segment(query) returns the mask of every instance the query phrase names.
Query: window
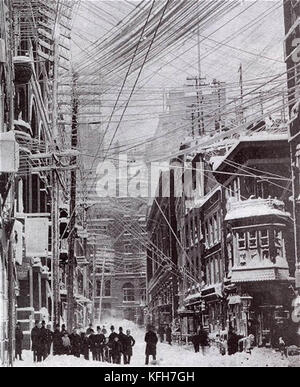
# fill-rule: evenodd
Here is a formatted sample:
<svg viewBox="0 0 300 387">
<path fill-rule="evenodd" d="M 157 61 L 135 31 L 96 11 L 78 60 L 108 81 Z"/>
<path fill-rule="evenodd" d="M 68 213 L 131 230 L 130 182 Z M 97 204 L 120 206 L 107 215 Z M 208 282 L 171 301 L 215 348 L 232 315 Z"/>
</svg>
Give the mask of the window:
<svg viewBox="0 0 300 387">
<path fill-rule="evenodd" d="M 215 283 L 215 272 L 214 261 L 215 261 L 213 257 L 211 260 L 210 258 L 210 263 L 211 271 L 210 269 L 211 273 L 210 273 L 211 275 L 211 279 L 210 283 L 213 284 Z"/>
<path fill-rule="evenodd" d="M 276 254 L 276 256 L 283 257 L 283 246 L 282 231 L 274 229 L 274 242 Z"/>
<path fill-rule="evenodd" d="M 214 240 L 214 233 L 213 224 L 213 220 L 211 217 L 209 220 L 209 245 L 212 245 Z"/>
<path fill-rule="evenodd" d="M 205 222 L 205 244 L 207 248 L 209 245 L 209 237 L 208 226 L 208 222 Z"/>
<path fill-rule="evenodd" d="M 97 281 L 96 284 L 96 296 L 99 297 L 101 296 L 101 281 Z"/>
<path fill-rule="evenodd" d="M 241 249 L 246 249 L 246 237 L 245 232 L 238 232 L 238 239 L 237 237 L 238 241 L 238 249 L 243 250 Z"/>
<path fill-rule="evenodd" d="M 110 297 L 111 295 L 111 282 L 112 281 L 108 280 L 106 281 L 105 282 L 104 296 L 106 297 Z"/>
<path fill-rule="evenodd" d="M 252 248 L 257 248 L 257 232 L 255 231 L 251 231 L 249 232 L 248 233 L 248 242 L 250 250 Z"/>
<path fill-rule="evenodd" d="M 146 302 L 146 289 L 141 289 L 140 296 L 140 301 L 145 302 Z"/>
<path fill-rule="evenodd" d="M 195 244 L 199 243 L 198 242 L 198 219 L 196 216 L 194 219 L 194 236 Z"/>
<path fill-rule="evenodd" d="M 125 283 L 123 287 L 123 301 L 126 302 L 134 301 L 135 299 L 134 291 L 134 287 L 132 283 Z"/>
<path fill-rule="evenodd" d="M 213 217 L 213 231 L 214 239 L 213 239 L 215 243 L 217 243 L 219 239 L 218 225 L 217 214 L 214 214 Z"/>
<path fill-rule="evenodd" d="M 263 247 L 269 247 L 269 233 L 267 229 L 263 230 L 260 230 L 260 246 Z"/>
</svg>

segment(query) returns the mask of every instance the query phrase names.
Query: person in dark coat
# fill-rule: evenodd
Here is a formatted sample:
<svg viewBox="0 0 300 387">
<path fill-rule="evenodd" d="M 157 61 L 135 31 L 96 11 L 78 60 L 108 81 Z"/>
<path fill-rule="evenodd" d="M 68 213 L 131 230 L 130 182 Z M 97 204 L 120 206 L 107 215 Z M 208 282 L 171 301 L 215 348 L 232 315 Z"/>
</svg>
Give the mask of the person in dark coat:
<svg viewBox="0 0 300 387">
<path fill-rule="evenodd" d="M 35 327 L 32 329 L 31 334 L 31 341 L 32 345 L 33 357 L 34 362 L 40 362 L 41 360 L 40 338 L 40 331 L 39 322 L 37 319 L 35 322 Z"/>
<path fill-rule="evenodd" d="M 47 358 L 48 354 L 49 335 L 47 330 L 45 321 L 42 321 L 42 326 L 40 329 L 40 336 L 39 341 L 40 341 L 39 345 L 40 355 L 42 360 L 44 360 Z"/>
<path fill-rule="evenodd" d="M 96 361 L 96 336 L 94 332 L 95 331 L 91 332 L 89 336 L 88 337 L 89 343 L 89 347 L 92 354 L 93 361 Z"/>
<path fill-rule="evenodd" d="M 172 341 L 172 330 L 170 326 L 168 325 L 166 328 L 165 333 L 166 331 L 166 340 L 169 345 L 171 345 Z"/>
<path fill-rule="evenodd" d="M 240 338 L 241 337 L 237 335 L 233 328 L 230 328 L 228 334 L 228 339 L 227 343 L 228 351 L 228 355 L 232 355 L 238 352 L 238 343 Z"/>
<path fill-rule="evenodd" d="M 123 361 L 125 365 L 126 363 L 126 356 L 125 351 L 124 353 L 126 347 L 127 337 L 123 332 L 123 328 L 121 327 L 119 327 L 119 333 L 118 335 L 119 341 L 122 347 Z"/>
<path fill-rule="evenodd" d="M 127 330 L 126 333 L 126 338 L 125 345 L 123 349 L 124 359 L 124 364 L 130 364 L 131 358 L 133 354 L 133 349 L 132 349 L 135 344 L 135 341 L 131 334 L 130 330 Z"/>
<path fill-rule="evenodd" d="M 201 325 L 198 333 L 199 337 L 199 342 L 201 349 L 203 357 L 205 354 L 205 350 L 206 348 L 209 344 L 208 334 L 206 330 L 205 330 Z"/>
<path fill-rule="evenodd" d="M 116 336 L 117 338 L 118 336 L 118 335 L 115 331 L 115 330 L 114 326 L 111 326 L 110 328 L 111 332 L 109 336 L 109 343 L 113 343 Z"/>
<path fill-rule="evenodd" d="M 22 356 L 22 343 L 24 335 L 23 334 L 20 323 L 19 322 L 16 324 L 15 335 L 15 352 L 16 360 L 19 356 L 19 360 L 22 361 L 23 361 Z"/>
<path fill-rule="evenodd" d="M 85 359 L 85 360 L 89 360 L 89 339 L 86 333 L 82 332 L 81 335 L 81 352 Z"/>
<path fill-rule="evenodd" d="M 89 335 L 91 335 L 93 333 L 94 335 L 94 330 L 92 326 L 93 326 L 90 322 L 88 329 L 86 330 L 86 334 Z"/>
<path fill-rule="evenodd" d="M 114 365 L 115 364 L 121 364 L 121 356 L 123 349 L 121 342 L 119 340 L 118 336 L 116 336 L 111 346 L 112 357 Z"/>
<path fill-rule="evenodd" d="M 105 341 L 105 336 L 102 332 L 100 326 L 98 326 L 97 329 L 97 333 L 95 338 L 96 354 L 96 360 L 99 361 L 104 361 L 103 358 L 103 352 Z"/>
<path fill-rule="evenodd" d="M 53 333 L 51 329 L 51 324 L 48 324 L 46 330 L 47 328 L 47 356 L 49 356 L 51 352 L 51 347 L 53 340 Z"/>
<path fill-rule="evenodd" d="M 63 337 L 62 335 L 62 340 L 63 354 L 68 355 L 72 354 L 71 353 L 71 342 L 69 336 L 67 332 L 64 332 Z"/>
<path fill-rule="evenodd" d="M 69 336 L 71 344 L 71 354 L 76 357 L 80 358 L 81 348 L 81 339 L 76 329 L 75 328 L 70 336 Z"/>
<path fill-rule="evenodd" d="M 59 324 L 58 323 L 55 327 L 55 330 L 53 334 L 53 354 L 54 356 L 61 355 L 63 351 L 62 350 L 62 333 L 61 333 Z"/>
<path fill-rule="evenodd" d="M 164 325 L 159 325 L 158 331 L 159 339 L 160 337 L 160 342 L 162 343 L 164 342 L 164 338 L 165 330 L 163 326 Z"/>
<path fill-rule="evenodd" d="M 107 333 L 107 332 L 106 328 L 103 324 L 102 331 L 102 333 L 105 337 Z"/>
<path fill-rule="evenodd" d="M 155 332 L 154 333 L 154 328 L 150 326 L 145 336 L 146 348 L 146 353 L 145 351 L 146 357 L 145 364 L 147 365 L 149 364 L 149 360 L 150 354 L 155 362 L 156 359 L 156 348 L 158 340 L 158 338 Z"/>
<path fill-rule="evenodd" d="M 192 338 L 192 342 L 194 347 L 195 353 L 199 353 L 200 345 L 200 341 L 199 332 L 197 332 Z"/>
</svg>

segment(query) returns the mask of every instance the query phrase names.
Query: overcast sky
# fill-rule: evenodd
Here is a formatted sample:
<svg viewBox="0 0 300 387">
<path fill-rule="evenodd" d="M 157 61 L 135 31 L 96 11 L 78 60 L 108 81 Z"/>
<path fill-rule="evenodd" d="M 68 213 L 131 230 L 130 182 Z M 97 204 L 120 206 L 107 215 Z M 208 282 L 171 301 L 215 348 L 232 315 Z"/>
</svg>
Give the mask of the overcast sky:
<svg viewBox="0 0 300 387">
<path fill-rule="evenodd" d="M 241 1 L 239 6 L 206 30 L 201 32 L 201 72 L 208 82 L 215 79 L 229 83 L 240 81 L 238 70 L 241 62 L 243 66 L 243 77 L 245 81 L 255 78 L 267 76 L 285 71 L 285 65 L 283 61 L 283 45 L 284 31 L 282 1 L 248 0 L 250 1 Z M 136 108 L 133 100 L 133 107 L 129 108 L 118 133 L 120 139 L 131 139 L 141 136 L 151 135 L 156 128 L 158 115 L 163 109 L 162 94 L 170 88 L 183 86 L 186 82 L 186 77 L 197 75 L 198 62 L 197 37 L 196 35 L 181 46 L 176 52 L 165 55 L 162 60 L 147 65 L 143 72 L 138 86 L 142 85 L 146 95 L 152 92 L 148 88 L 157 88 L 162 91 L 158 98 L 156 108 Z M 109 31 L 137 5 L 138 1 L 116 0 L 83 0 L 76 14 L 73 31 L 73 56 L 75 60 L 91 43 L 102 38 L 107 31 Z M 243 31 L 240 30 L 252 21 L 256 23 Z M 150 119 L 145 119 L 147 111 L 152 113 Z M 228 24 L 215 33 L 211 33 L 228 22 Z M 239 17 L 230 22 L 233 17 L 241 12 Z M 222 41 L 227 41 L 224 45 L 217 44 Z M 202 40 L 208 35 L 209 39 Z"/>
</svg>

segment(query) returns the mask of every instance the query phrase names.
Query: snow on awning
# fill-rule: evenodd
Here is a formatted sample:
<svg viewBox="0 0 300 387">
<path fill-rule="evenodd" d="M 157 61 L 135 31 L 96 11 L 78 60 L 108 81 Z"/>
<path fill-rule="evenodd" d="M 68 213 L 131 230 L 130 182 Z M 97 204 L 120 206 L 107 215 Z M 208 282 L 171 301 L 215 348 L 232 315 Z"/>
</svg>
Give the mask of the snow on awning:
<svg viewBox="0 0 300 387">
<path fill-rule="evenodd" d="M 186 303 L 190 302 L 199 298 L 201 298 L 201 292 L 197 292 L 199 293 L 192 294 L 188 296 L 184 299 L 185 304 Z"/>
<path fill-rule="evenodd" d="M 228 299 L 228 305 L 232 305 L 241 304 L 241 297 L 237 295 L 235 296 L 230 296 Z"/>
<path fill-rule="evenodd" d="M 275 281 L 277 280 L 284 281 L 289 280 L 289 269 L 287 268 L 275 266 L 271 264 L 269 266 L 259 267 L 241 267 L 232 269 L 232 282 L 236 283 L 247 282 Z"/>
</svg>

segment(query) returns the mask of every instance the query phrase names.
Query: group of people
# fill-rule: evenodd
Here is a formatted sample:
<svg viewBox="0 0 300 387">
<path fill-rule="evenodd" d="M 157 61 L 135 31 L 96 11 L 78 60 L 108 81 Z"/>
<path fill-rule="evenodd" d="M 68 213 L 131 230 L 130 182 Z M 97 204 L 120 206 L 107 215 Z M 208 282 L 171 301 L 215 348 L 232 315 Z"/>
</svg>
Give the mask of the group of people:
<svg viewBox="0 0 300 387">
<path fill-rule="evenodd" d="M 40 327 L 40 322 L 36 320 L 35 325 L 31 332 L 31 339 L 34 362 L 39 362 L 45 360 L 50 353 L 51 345 L 53 345 L 53 356 L 64 355 L 72 355 L 79 358 L 82 354 L 86 360 L 89 360 L 91 355 L 93 360 L 118 364 L 121 364 L 122 356 L 124 365 L 129 364 L 133 353 L 133 348 L 135 341 L 131 334 L 130 330 L 127 330 L 125 335 L 121 326 L 116 334 L 114 326 L 110 326 L 110 333 L 107 337 L 107 331 L 105 327 L 98 326 L 95 332 L 91 323 L 85 332 L 81 332 L 77 329 L 74 329 L 71 334 L 68 333 L 64 324 L 62 326 L 56 325 L 54 332 L 51 331 L 50 327 L 46 327 L 44 320 Z"/>
</svg>

